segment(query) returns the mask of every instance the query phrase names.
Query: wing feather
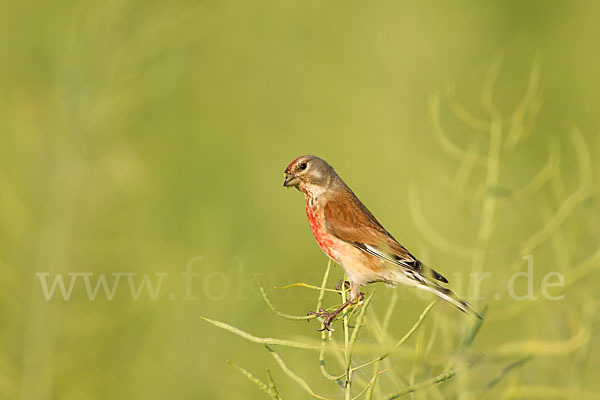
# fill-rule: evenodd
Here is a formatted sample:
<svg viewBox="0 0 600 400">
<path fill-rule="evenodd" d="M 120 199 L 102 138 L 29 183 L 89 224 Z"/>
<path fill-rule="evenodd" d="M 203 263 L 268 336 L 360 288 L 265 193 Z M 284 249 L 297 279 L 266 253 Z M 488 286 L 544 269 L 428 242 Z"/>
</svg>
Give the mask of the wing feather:
<svg viewBox="0 0 600 400">
<path fill-rule="evenodd" d="M 366 253 L 403 268 L 420 273 L 425 273 L 423 264 L 411 254 L 407 249 L 397 242 L 377 220 L 373 215 L 352 192 L 348 190 L 334 199 L 329 199 L 324 208 L 324 220 L 327 230 L 333 235 Z M 428 269 L 433 278 L 445 283 L 449 282 L 443 276 L 432 269 Z"/>
</svg>

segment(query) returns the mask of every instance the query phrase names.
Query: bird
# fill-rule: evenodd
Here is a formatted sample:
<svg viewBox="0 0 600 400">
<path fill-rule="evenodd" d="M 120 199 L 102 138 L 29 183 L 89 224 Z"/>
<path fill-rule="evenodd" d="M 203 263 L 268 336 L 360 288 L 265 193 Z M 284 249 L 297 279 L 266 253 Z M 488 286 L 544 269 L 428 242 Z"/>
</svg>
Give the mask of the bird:
<svg viewBox="0 0 600 400">
<path fill-rule="evenodd" d="M 431 293 L 453 305 L 463 312 L 481 319 L 481 317 L 471 306 L 443 284 L 448 284 L 448 279 L 416 258 L 388 232 L 326 161 L 314 155 L 305 155 L 296 158 L 285 169 L 283 186 L 287 188 L 296 188 L 304 194 L 309 225 L 319 246 L 329 258 L 343 268 L 347 281 L 341 280 L 336 287 L 339 291 L 342 284 L 349 286 L 350 294 L 347 301 L 336 310 L 331 312 L 321 309 L 316 312 L 310 310 L 309 315 L 315 315 L 323 319 L 323 330 L 330 331 L 332 323 L 342 310 L 356 302 L 360 303 L 364 297 L 360 287 L 377 282 L 382 282 L 389 286 L 409 286 Z"/>
</svg>

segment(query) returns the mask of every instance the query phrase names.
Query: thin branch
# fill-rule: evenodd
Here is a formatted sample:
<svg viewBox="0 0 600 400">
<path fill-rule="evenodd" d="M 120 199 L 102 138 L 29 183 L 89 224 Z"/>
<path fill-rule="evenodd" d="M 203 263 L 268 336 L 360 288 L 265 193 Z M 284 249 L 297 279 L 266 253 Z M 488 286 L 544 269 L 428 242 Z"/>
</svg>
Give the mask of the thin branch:
<svg viewBox="0 0 600 400">
<path fill-rule="evenodd" d="M 420 232 L 422 236 L 428 240 L 432 244 L 445 253 L 453 255 L 460 258 L 469 258 L 472 256 L 474 249 L 468 247 L 453 243 L 448 240 L 441 234 L 431 226 L 424 216 L 424 214 L 421 206 L 420 195 L 417 185 L 414 183 L 409 186 L 409 206 L 415 225 Z"/>
<path fill-rule="evenodd" d="M 326 288 L 324 287 L 320 287 L 308 284 L 301 282 L 297 282 L 299 283 L 295 283 L 280 287 L 276 287 L 275 289 L 286 289 L 294 287 L 303 287 L 315 290 L 331 292 L 340 294 L 342 292 L 341 291 L 333 289 Z"/>
<path fill-rule="evenodd" d="M 319 355 L 319 364 L 321 372 L 325 378 L 330 380 L 337 381 L 340 379 L 327 371 L 325 365 L 325 360 L 324 356 L 325 350 L 325 345 L 327 340 L 328 332 L 324 329 L 321 333 L 321 345 Z M 330 272 L 331 260 L 329 260 L 326 271 L 324 275 L 322 283 L 320 288 L 325 288 L 328 278 Z M 318 298 L 315 310 L 319 310 L 322 306 L 322 302 L 324 297 L 325 290 L 321 290 Z"/>
<path fill-rule="evenodd" d="M 600 400 L 600 395 L 596 393 L 580 388 L 543 386 L 525 385 L 508 386 L 500 397 L 507 400 L 514 399 L 559 399 L 570 399 L 593 400 Z"/>
<path fill-rule="evenodd" d="M 429 313 L 435 304 L 436 301 L 432 301 L 424 310 L 421 314 L 418 319 L 409 330 L 399 341 L 395 343 L 391 350 L 372 360 L 350 369 L 350 372 L 354 372 L 368 366 L 383 360 L 393 353 L 394 350 L 398 348 L 407 341 L 410 337 L 418 328 L 423 322 L 425 318 Z"/>
<path fill-rule="evenodd" d="M 408 386 L 407 388 L 401 391 L 387 395 L 381 400 L 390 400 L 395 399 L 400 397 L 434 385 L 441 383 L 450 379 L 456 375 L 456 370 L 451 370 L 434 377 L 413 385 Z"/>
<path fill-rule="evenodd" d="M 398 291 L 394 290 L 392 294 L 392 297 L 388 304 L 384 318 L 382 326 L 382 330 L 386 332 L 388 331 L 390 321 L 398 299 Z"/>
<path fill-rule="evenodd" d="M 552 341 L 534 340 L 509 343 L 505 343 L 494 350 L 489 354 L 503 357 L 512 356 L 544 355 L 561 356 L 571 354 L 578 349 L 588 343 L 591 336 L 591 331 L 587 328 L 583 327 L 574 335 L 568 339 L 560 341 Z"/>
<path fill-rule="evenodd" d="M 285 374 L 297 383 L 311 396 L 318 399 L 324 400 L 328 400 L 327 398 L 319 395 L 314 392 L 307 383 L 307 382 L 292 371 L 289 368 L 278 353 L 274 350 L 268 346 L 265 346 L 266 348 L 271 354 L 275 359 Z"/>
<path fill-rule="evenodd" d="M 301 316 L 297 316 L 283 313 L 276 309 L 268 297 L 264 288 L 257 275 L 255 278 L 259 287 L 260 292 L 264 300 L 271 310 L 279 316 L 286 319 L 295 320 L 310 320 L 316 317 L 313 315 Z"/>
<path fill-rule="evenodd" d="M 423 322 L 425 318 L 429 313 L 433 307 L 435 305 L 436 301 L 432 301 L 424 310 L 421 314 L 418 319 L 408 332 L 394 345 L 394 349 L 399 347 L 407 341 Z"/>
<path fill-rule="evenodd" d="M 437 93 L 430 97 L 429 108 L 430 115 L 433 121 L 435 135 L 440 146 L 446 153 L 455 158 L 460 160 L 463 156 L 464 150 L 459 147 L 449 140 L 442 127 L 440 112 L 440 95 Z"/>
<path fill-rule="evenodd" d="M 378 376 L 390 370 L 390 368 L 386 368 L 386 369 L 380 371 L 376 371 L 374 375 L 364 388 L 352 399 L 355 400 L 359 398 L 364 394 L 367 393 L 367 400 L 371 399 L 372 395 L 372 392 L 376 382 Z"/>
<path fill-rule="evenodd" d="M 592 188 L 580 188 L 571 194 L 560 206 L 554 215 L 548 220 L 544 226 L 530 237 L 521 248 L 520 255 L 523 256 L 533 253 L 533 250 L 545 242 L 554 234 L 564 221 L 577 206 L 592 196 L 596 191 Z M 517 262 L 521 262 L 520 258 Z"/>
<path fill-rule="evenodd" d="M 523 365 L 533 359 L 533 356 L 527 356 L 509 364 L 505 367 L 490 381 L 484 386 L 484 390 L 488 390 L 492 388 L 500 381 L 511 371 L 515 368 Z"/>
<path fill-rule="evenodd" d="M 516 107 L 511 119 L 511 126 L 506 138 L 505 147 L 510 151 L 514 150 L 517 144 L 527 137 L 530 133 L 537 117 L 537 115 L 541 107 L 539 97 L 540 59 L 539 54 L 536 54 L 533 61 L 527 88 L 523 97 Z"/>
<path fill-rule="evenodd" d="M 450 140 L 445 133 L 442 127 L 440 112 L 440 95 L 437 93 L 431 96 L 429 103 L 429 113 L 432 120 L 436 140 L 437 140 L 441 148 L 449 155 L 457 159 L 461 159 L 464 157 L 465 151 Z M 484 158 L 480 156 L 476 160 L 482 164 L 484 163 Z"/>
<path fill-rule="evenodd" d="M 344 345 L 345 367 L 345 374 L 346 378 L 345 385 L 345 400 L 351 400 L 351 375 L 350 371 L 348 367 L 351 358 L 351 354 L 349 350 L 349 333 L 348 316 L 348 312 L 347 308 L 344 308 L 343 312 Z M 342 285 L 342 305 L 347 301 L 346 296 L 347 292 L 344 288 L 344 285 Z"/>
<path fill-rule="evenodd" d="M 498 110 L 493 101 L 493 97 L 494 89 L 499 73 L 502 60 L 502 56 L 499 54 L 492 63 L 489 70 L 483 86 L 481 97 L 481 101 L 483 106 L 492 118 L 492 119 L 496 119 L 500 114 L 499 110 Z M 490 131 L 494 130 L 490 126 Z"/>
<path fill-rule="evenodd" d="M 480 220 L 481 222 L 477 237 L 477 244 L 475 252 L 473 256 L 472 270 L 477 273 L 481 272 L 487 255 L 488 247 L 492 233 L 496 211 L 497 200 L 497 196 L 490 192 L 498 186 L 502 145 L 502 119 L 492 100 L 492 91 L 498 72 L 500 60 L 497 60 L 490 71 L 489 81 L 485 86 L 482 100 L 491 117 L 489 146 L 488 151 L 487 158 L 485 182 L 485 193 L 482 206 Z"/>
<path fill-rule="evenodd" d="M 485 319 L 487 311 L 487 307 L 486 305 L 480 314 L 481 318 L 476 318 L 471 329 L 465 337 L 461 345 L 461 350 L 464 350 L 470 347 L 474 340 L 477 334 Z"/>
<path fill-rule="evenodd" d="M 230 365 L 231 365 L 240 371 L 245 377 L 256 385 L 259 389 L 268 394 L 274 399 L 279 398 L 277 394 L 276 396 L 269 386 L 256 377 L 251 373 L 247 370 L 235 364 L 229 360 L 225 361 Z"/>
<path fill-rule="evenodd" d="M 331 267 L 331 259 L 329 259 L 328 262 L 321 286 L 321 288 L 317 301 L 316 310 L 319 310 L 322 306 L 323 298 L 324 300 L 325 291 Z"/>
<path fill-rule="evenodd" d="M 281 396 L 279 394 L 269 368 L 266 369 L 267 373 L 269 389 L 273 394 L 275 399 L 277 400 L 281 400 Z"/>
<path fill-rule="evenodd" d="M 595 270 L 600 270 L 600 248 L 598 248 L 595 253 L 588 257 L 577 266 L 569 271 L 564 273 L 565 277 L 565 284 L 554 289 L 554 296 L 562 295 L 569 286 L 572 286 Z M 491 322 L 496 323 L 511 318 L 528 309 L 543 302 L 548 300 L 547 296 L 543 296 L 537 291 L 534 296 L 537 299 L 529 301 L 516 302 L 506 308 L 505 310 L 495 313 Z"/>
<path fill-rule="evenodd" d="M 365 314 L 368 307 L 374 295 L 374 291 L 365 301 L 359 314 L 356 319 L 355 326 L 351 335 L 348 347 L 349 356 L 347 360 L 346 370 L 350 371 L 353 350 L 361 327 L 363 323 Z"/>
<path fill-rule="evenodd" d="M 269 345 L 274 345 L 301 349 L 314 350 L 320 350 L 320 346 L 294 341 L 271 338 L 263 338 L 255 336 L 231 325 L 204 317 L 199 317 L 203 320 L 211 324 L 220 328 L 231 332 L 249 341 L 260 344 Z"/>
<path fill-rule="evenodd" d="M 464 156 L 461 160 L 460 164 L 455 177 L 452 181 L 451 188 L 455 195 L 462 200 L 466 197 L 466 188 L 469 178 L 473 172 L 476 163 L 477 157 L 475 150 L 477 147 L 475 143 L 472 143 L 466 151 Z"/>
<path fill-rule="evenodd" d="M 455 87 L 453 83 L 448 83 L 445 88 L 446 97 L 451 111 L 452 111 L 456 118 L 463 122 L 467 126 L 479 131 L 485 132 L 489 130 L 489 121 L 475 116 L 461 104 L 459 102 L 456 97 L 455 92 Z"/>
<path fill-rule="evenodd" d="M 575 127 L 571 130 L 570 135 L 574 148 L 577 157 L 576 158 L 578 164 L 580 180 L 579 187 L 588 187 L 592 186 L 592 169 L 593 171 L 592 163 L 587 144 L 586 145 L 585 139 L 579 129 Z"/>
<path fill-rule="evenodd" d="M 556 143 L 553 143 L 550 152 L 547 162 L 531 181 L 526 184 L 520 189 L 514 192 L 511 196 L 512 200 L 517 201 L 521 201 L 530 197 L 542 188 L 554 175 L 557 170 L 559 162 L 558 152 Z"/>
</svg>

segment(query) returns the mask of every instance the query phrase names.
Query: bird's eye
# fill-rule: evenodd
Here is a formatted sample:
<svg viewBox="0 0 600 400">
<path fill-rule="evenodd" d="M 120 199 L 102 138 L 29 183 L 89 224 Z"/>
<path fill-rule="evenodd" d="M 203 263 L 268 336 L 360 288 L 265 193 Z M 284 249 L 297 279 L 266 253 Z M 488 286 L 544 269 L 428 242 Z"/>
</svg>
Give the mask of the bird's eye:
<svg viewBox="0 0 600 400">
<path fill-rule="evenodd" d="M 307 164 L 308 163 L 304 162 L 300 164 L 299 167 L 301 170 L 305 170 L 307 168 Z"/>
</svg>

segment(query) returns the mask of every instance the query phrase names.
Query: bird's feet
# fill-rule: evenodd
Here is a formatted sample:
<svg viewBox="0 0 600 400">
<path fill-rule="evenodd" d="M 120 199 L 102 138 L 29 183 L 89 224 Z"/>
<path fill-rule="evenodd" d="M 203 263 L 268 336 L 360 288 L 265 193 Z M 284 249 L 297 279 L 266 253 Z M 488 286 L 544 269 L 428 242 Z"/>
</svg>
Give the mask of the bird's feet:
<svg viewBox="0 0 600 400">
<path fill-rule="evenodd" d="M 306 314 L 309 316 L 313 315 L 324 319 L 323 324 L 323 328 L 317 331 L 323 331 L 325 330 L 331 332 L 334 330 L 329 328 L 331 324 L 335 319 L 344 309 L 350 305 L 355 302 L 359 305 L 362 305 L 362 301 L 364 300 L 364 294 L 359 292 L 359 297 L 356 299 L 349 299 L 336 310 L 333 312 L 329 312 L 321 307 L 317 312 L 310 311 Z"/>
<path fill-rule="evenodd" d="M 349 282 L 344 280 L 345 279 L 342 279 L 336 284 L 335 289 L 339 291 L 340 290 L 342 289 L 342 284 L 344 288 L 345 289 L 347 290 L 350 289 L 350 284 Z"/>
<path fill-rule="evenodd" d="M 329 312 L 322 308 L 320 308 L 318 312 L 312 311 L 310 311 L 306 314 L 309 316 L 314 315 L 316 316 L 324 319 L 323 324 L 323 328 L 318 330 L 319 331 L 326 331 L 324 330 L 331 332 L 334 330 L 329 328 L 331 324 L 335 318 L 339 313 L 340 312 L 332 312 L 334 313 Z"/>
<path fill-rule="evenodd" d="M 366 294 L 361 292 L 360 291 L 357 301 L 357 305 L 362 306 L 364 304 L 363 302 Z"/>
</svg>

